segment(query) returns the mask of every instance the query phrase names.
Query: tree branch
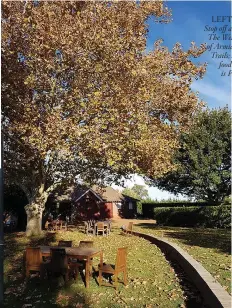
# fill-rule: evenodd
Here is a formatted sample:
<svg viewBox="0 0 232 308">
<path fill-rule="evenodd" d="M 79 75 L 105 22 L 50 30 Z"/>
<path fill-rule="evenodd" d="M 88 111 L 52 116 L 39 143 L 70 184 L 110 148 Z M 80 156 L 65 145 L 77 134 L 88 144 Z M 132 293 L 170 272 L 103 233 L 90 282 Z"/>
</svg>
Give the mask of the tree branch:
<svg viewBox="0 0 232 308">
<path fill-rule="evenodd" d="M 32 198 L 31 194 L 29 190 L 24 184 L 17 181 L 14 181 L 16 185 L 20 187 L 24 192 L 27 198 L 29 203 L 31 202 Z"/>
<path fill-rule="evenodd" d="M 2 130 L 2 131 L 5 136 L 6 134 L 8 138 L 15 142 L 22 147 L 26 148 L 26 145 L 24 144 L 20 141 L 14 137 L 10 135 L 7 131 Z"/>
<path fill-rule="evenodd" d="M 51 186 L 44 192 L 48 194 L 55 190 L 58 186 L 62 184 L 62 182 L 58 181 L 60 182 L 56 182 L 51 185 Z"/>
</svg>

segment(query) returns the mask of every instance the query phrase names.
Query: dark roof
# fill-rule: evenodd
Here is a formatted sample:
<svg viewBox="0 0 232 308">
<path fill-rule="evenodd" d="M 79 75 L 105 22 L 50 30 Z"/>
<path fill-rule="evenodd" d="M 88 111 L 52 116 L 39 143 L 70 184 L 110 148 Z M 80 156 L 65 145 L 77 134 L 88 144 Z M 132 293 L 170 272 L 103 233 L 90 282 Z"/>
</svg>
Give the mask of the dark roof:
<svg viewBox="0 0 232 308">
<path fill-rule="evenodd" d="M 129 199 L 135 201 L 140 201 L 140 199 L 137 199 L 133 197 L 123 194 L 122 194 L 125 199 Z"/>
<path fill-rule="evenodd" d="M 70 200 L 69 201 L 73 200 L 75 202 L 82 198 L 86 193 L 90 191 L 92 193 L 101 201 L 110 202 L 123 202 L 121 201 L 130 199 L 135 201 L 139 201 L 139 200 L 123 194 L 120 192 L 109 186 L 102 188 L 101 188 L 97 186 L 96 185 L 91 188 L 86 186 L 80 186 L 80 185 L 75 187 L 71 186 L 61 195 L 56 196 L 56 200 L 61 202 Z"/>
<path fill-rule="evenodd" d="M 122 202 L 124 199 L 123 195 L 118 191 L 109 186 L 108 186 L 104 188 L 100 188 L 96 186 L 93 186 L 93 190 L 99 195 L 101 196 L 101 197 L 104 201 L 113 202 Z"/>
<path fill-rule="evenodd" d="M 73 198 L 75 202 L 76 202 L 82 198 L 86 193 L 90 192 L 96 196 L 100 201 L 104 201 L 103 200 L 100 195 L 93 190 L 94 189 L 88 188 L 86 189 L 81 189 L 77 191 L 77 195 L 76 193 L 75 196 Z"/>
</svg>

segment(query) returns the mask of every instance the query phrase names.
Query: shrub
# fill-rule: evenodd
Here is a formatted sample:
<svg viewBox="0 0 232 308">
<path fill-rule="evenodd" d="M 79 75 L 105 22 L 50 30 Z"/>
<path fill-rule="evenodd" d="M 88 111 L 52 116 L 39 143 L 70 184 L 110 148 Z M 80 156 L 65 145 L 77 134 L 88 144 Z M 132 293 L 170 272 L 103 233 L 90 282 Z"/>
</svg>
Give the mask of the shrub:
<svg viewBox="0 0 232 308">
<path fill-rule="evenodd" d="M 167 208 L 174 207 L 187 207 L 206 206 L 210 206 L 207 202 L 201 201 L 196 202 L 186 201 L 171 200 L 168 200 L 164 201 L 159 201 L 155 202 L 153 201 L 149 202 L 143 201 L 142 204 L 142 215 L 147 218 L 153 218 L 153 214 L 154 208 L 159 208 L 163 207 Z"/>
<path fill-rule="evenodd" d="M 162 207 L 154 209 L 154 219 L 156 219 L 158 225 L 174 226 L 183 227 L 197 227 L 220 228 L 229 228 L 231 225 L 231 207 L 226 205 L 222 205 L 218 206 L 214 206 L 202 207 L 197 206 L 193 207 L 194 206 L 188 207 Z"/>
<path fill-rule="evenodd" d="M 223 201 L 222 203 L 225 205 L 231 205 L 231 194 L 230 196 L 226 196 Z"/>
<path fill-rule="evenodd" d="M 141 201 L 137 201 L 137 213 L 138 215 L 142 215 L 142 205 Z"/>
</svg>

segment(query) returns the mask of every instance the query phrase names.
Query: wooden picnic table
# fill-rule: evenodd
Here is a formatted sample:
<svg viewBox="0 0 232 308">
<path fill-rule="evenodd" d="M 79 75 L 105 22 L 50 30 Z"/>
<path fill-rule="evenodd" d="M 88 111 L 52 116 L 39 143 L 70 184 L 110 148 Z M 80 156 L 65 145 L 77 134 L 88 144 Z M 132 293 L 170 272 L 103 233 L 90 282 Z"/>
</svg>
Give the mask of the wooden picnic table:
<svg viewBox="0 0 232 308">
<path fill-rule="evenodd" d="M 96 248 L 76 247 L 64 247 L 58 246 L 60 247 L 50 246 L 40 246 L 42 257 L 49 257 L 50 255 L 50 250 L 53 248 L 61 248 L 65 249 L 66 253 L 67 256 L 71 258 L 76 258 L 80 260 L 86 260 L 85 273 L 85 282 L 86 288 L 89 288 L 90 272 L 91 272 L 90 265 L 90 260 L 95 257 L 99 256 L 100 258 L 100 262 L 102 265 L 103 259 L 103 253 L 101 249 Z"/>
</svg>

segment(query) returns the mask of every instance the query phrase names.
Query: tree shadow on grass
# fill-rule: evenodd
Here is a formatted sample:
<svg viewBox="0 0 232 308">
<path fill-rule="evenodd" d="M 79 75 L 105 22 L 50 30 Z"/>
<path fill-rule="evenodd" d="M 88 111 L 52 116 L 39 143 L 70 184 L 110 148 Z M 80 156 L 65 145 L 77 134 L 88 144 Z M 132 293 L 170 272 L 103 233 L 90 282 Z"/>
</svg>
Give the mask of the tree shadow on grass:
<svg viewBox="0 0 232 308">
<path fill-rule="evenodd" d="M 231 235 L 230 230 L 226 229 L 218 229 L 196 228 L 189 228 L 167 227 L 160 227 L 155 225 L 151 226 L 145 223 L 137 224 L 138 226 L 145 229 L 150 229 L 163 232 L 162 236 L 169 238 L 176 239 L 186 245 L 193 246 L 197 246 L 205 248 L 215 248 L 223 253 L 230 254 L 231 252 Z"/>
<path fill-rule="evenodd" d="M 139 227 L 153 229 L 157 229 L 157 225 L 154 223 L 135 223 L 135 225 Z"/>
<path fill-rule="evenodd" d="M 192 232 L 189 234 L 185 232 L 180 232 L 176 233 L 170 232 L 165 232 L 165 236 L 175 239 L 179 240 L 184 244 L 191 246 L 199 246 L 205 248 L 215 248 L 219 250 L 223 253 L 230 254 L 231 252 L 231 247 L 230 238 L 225 234 L 220 234 L 220 232 L 218 232 L 218 234 L 205 231 L 200 231 L 202 232 Z"/>
<path fill-rule="evenodd" d="M 88 307 L 84 304 L 88 301 L 88 295 L 83 288 L 75 283 L 75 295 L 71 289 L 73 284 L 71 281 L 65 284 L 62 277 L 41 280 L 37 273 L 31 275 L 29 279 L 25 279 L 24 272 L 23 254 L 26 246 L 54 245 L 56 241 L 56 233 L 46 233 L 39 237 L 34 237 L 27 239 L 24 232 L 19 232 L 17 233 L 12 233 L 5 236 L 5 244 L 4 257 L 5 261 L 4 274 L 4 307 L 33 307 L 37 308 L 52 307 L 76 307 L 77 302 L 82 307 Z M 75 297 L 75 305 L 71 299 Z M 80 275 L 78 277 L 80 280 Z"/>
<path fill-rule="evenodd" d="M 204 300 L 200 292 L 188 276 L 183 269 L 176 261 L 172 260 L 165 250 L 161 249 L 166 259 L 174 270 L 175 274 L 178 278 L 180 286 L 184 293 L 185 303 L 185 307 L 188 308 L 210 308 L 204 302 Z"/>
<path fill-rule="evenodd" d="M 166 259 L 174 270 L 175 274 L 178 278 L 180 286 L 184 293 L 185 301 L 185 307 L 188 308 L 210 308 L 204 304 L 203 299 L 199 291 L 191 281 L 188 277 L 187 275 L 177 262 L 174 261 L 169 258 L 168 254 L 165 253 L 165 250 L 160 249 L 163 252 Z M 134 236 L 132 235 L 128 235 L 121 231 L 120 235 L 125 236 Z M 156 245 L 154 244 L 151 242 L 152 245 Z"/>
<path fill-rule="evenodd" d="M 184 271 L 177 262 L 170 260 L 168 256 L 165 256 L 168 261 L 169 261 L 170 265 L 174 270 L 179 280 L 179 282 L 184 293 L 185 299 L 185 304 L 186 308 L 210 308 L 204 302 L 204 301 L 199 291 L 194 284 L 193 284 Z"/>
</svg>

